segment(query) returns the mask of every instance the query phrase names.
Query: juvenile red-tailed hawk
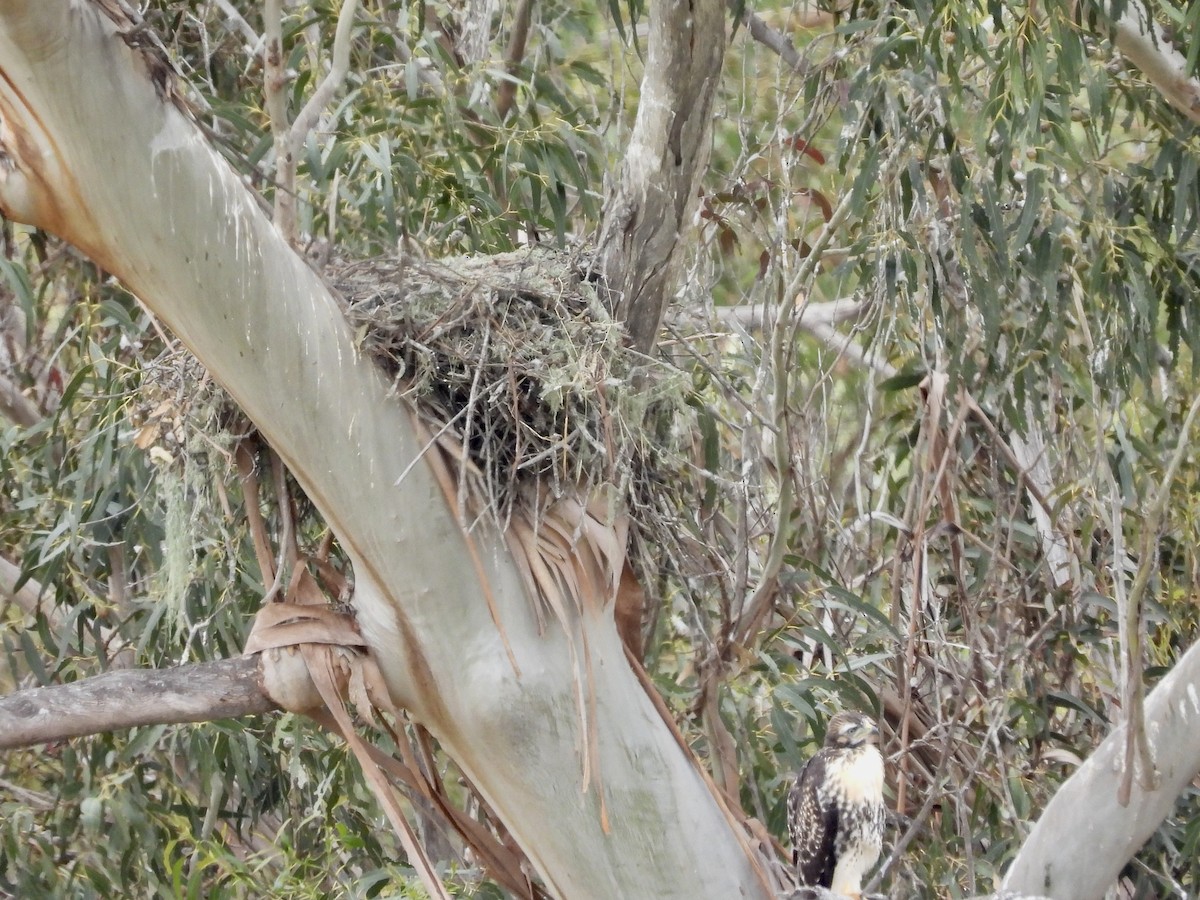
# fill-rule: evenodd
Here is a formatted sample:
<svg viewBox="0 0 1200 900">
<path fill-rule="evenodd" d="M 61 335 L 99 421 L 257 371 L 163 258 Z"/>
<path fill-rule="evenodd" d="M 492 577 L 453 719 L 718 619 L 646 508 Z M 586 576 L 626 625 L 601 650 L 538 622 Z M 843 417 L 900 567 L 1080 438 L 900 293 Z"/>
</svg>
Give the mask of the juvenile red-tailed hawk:
<svg viewBox="0 0 1200 900">
<path fill-rule="evenodd" d="M 828 888 L 834 893 L 860 899 L 862 879 L 877 860 L 881 850 L 885 813 L 883 793 L 884 766 L 878 747 L 879 734 L 875 723 L 859 712 L 840 712 L 830 719 L 823 748 L 805 764 L 788 796 L 788 824 L 793 846 L 793 857 L 799 885 Z"/>
</svg>

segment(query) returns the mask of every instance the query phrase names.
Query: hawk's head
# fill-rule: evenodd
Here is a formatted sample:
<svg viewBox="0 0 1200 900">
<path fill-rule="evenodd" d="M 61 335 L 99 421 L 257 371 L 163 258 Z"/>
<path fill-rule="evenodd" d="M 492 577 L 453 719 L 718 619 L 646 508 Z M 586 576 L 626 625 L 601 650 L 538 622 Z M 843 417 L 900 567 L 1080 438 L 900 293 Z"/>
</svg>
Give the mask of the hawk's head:
<svg viewBox="0 0 1200 900">
<path fill-rule="evenodd" d="M 836 714 L 829 721 L 824 746 L 846 749 L 860 747 L 867 744 L 879 744 L 879 731 L 873 720 L 860 712 L 844 711 Z"/>
</svg>

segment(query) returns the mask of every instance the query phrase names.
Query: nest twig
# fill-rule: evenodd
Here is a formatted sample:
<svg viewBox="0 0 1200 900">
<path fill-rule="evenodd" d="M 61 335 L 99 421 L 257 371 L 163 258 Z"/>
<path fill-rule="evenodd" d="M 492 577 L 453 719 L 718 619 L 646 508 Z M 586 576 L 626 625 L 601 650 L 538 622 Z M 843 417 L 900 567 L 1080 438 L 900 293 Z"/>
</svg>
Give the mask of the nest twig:
<svg viewBox="0 0 1200 900">
<path fill-rule="evenodd" d="M 355 262 L 336 271 L 332 279 L 348 303 L 348 318 L 357 329 L 359 346 L 393 375 L 398 391 L 413 403 L 435 432 L 448 430 L 481 474 L 485 507 L 501 521 L 507 520 L 521 485 L 536 480 L 558 496 L 565 489 L 600 483 L 623 484 L 646 401 L 630 387 L 639 358 L 622 344 L 622 329 L 612 321 L 587 278 L 585 261 L 569 254 L 537 247 L 497 256 L 449 258 L 437 262 L 402 257 Z"/>
</svg>

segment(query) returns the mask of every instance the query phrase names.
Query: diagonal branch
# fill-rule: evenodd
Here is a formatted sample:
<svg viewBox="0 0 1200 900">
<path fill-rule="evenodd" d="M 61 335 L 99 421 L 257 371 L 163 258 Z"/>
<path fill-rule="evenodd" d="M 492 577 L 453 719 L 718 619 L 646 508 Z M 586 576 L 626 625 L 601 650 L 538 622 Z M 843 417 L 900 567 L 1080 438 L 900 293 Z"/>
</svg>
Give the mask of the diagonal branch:
<svg viewBox="0 0 1200 900">
<path fill-rule="evenodd" d="M 1143 73 L 1150 82 L 1163 94 L 1164 98 L 1194 122 L 1200 123 L 1200 79 L 1189 77 L 1186 57 L 1175 48 L 1162 28 L 1154 21 L 1150 10 L 1142 0 L 1130 0 L 1118 4 L 1110 1 L 1099 5 L 1104 13 L 1113 20 L 1115 45 L 1122 55 Z M 1119 16 L 1112 15 L 1118 5 L 1122 9 Z"/>
<path fill-rule="evenodd" d="M 1135 780 L 1128 806 L 1122 806 L 1118 794 L 1125 759 L 1127 722 L 1117 727 L 1058 790 L 1023 844 L 1004 881 L 1005 889 L 1044 892 L 1060 900 L 1083 900 L 1104 895 L 1126 864 L 1175 807 L 1176 799 L 1200 769 L 1200 641 L 1192 646 L 1149 694 L 1144 705 L 1144 727 L 1155 743 L 1159 783 L 1149 787 Z"/>
<path fill-rule="evenodd" d="M 54 591 L 30 578 L 21 582 L 22 568 L 0 554 L 0 620 L 2 620 L 10 604 L 14 604 L 26 615 L 32 617 L 43 616 L 51 628 L 56 630 L 63 627 L 66 609 L 57 605 Z M 125 668 L 131 664 L 132 649 L 114 628 L 102 624 L 99 629 L 99 643 L 98 650 L 111 668 Z M 110 584 L 110 588 L 115 585 L 115 581 Z"/>
<path fill-rule="evenodd" d="M 38 582 L 32 579 L 26 579 L 18 589 L 17 585 L 21 580 L 22 568 L 4 557 L 0 555 L 0 618 L 4 615 L 9 604 L 14 602 L 26 615 L 35 616 L 39 613 L 45 614 L 48 618 L 53 616 L 53 594 L 49 592 Z"/>
<path fill-rule="evenodd" d="M 791 38 L 776 29 L 769 24 L 760 16 L 748 8 L 744 11 L 744 21 L 752 38 L 777 54 L 787 67 L 800 71 L 802 64 L 802 59 Z"/>
</svg>

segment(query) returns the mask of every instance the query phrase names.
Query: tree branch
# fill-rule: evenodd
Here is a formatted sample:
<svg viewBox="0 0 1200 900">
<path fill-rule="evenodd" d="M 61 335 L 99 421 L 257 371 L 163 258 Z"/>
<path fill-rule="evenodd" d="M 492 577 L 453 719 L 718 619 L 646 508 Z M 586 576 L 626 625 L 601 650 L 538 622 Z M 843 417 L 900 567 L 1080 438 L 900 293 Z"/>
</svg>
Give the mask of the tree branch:
<svg viewBox="0 0 1200 900">
<path fill-rule="evenodd" d="M 258 655 L 183 666 L 165 670 L 131 670 L 109 673 L 72 683 L 25 690 L 0 698 L 0 751 L 145 725 L 199 722 L 270 712 L 278 708 L 260 690 Z"/>
<path fill-rule="evenodd" d="M 803 316 L 799 321 L 799 326 L 821 341 L 840 356 L 875 373 L 879 378 L 892 378 L 898 372 L 876 347 L 864 349 L 855 342 L 852 335 L 845 335 L 820 318 L 811 320 Z"/>
<path fill-rule="evenodd" d="M 43 416 L 41 412 L 33 402 L 23 394 L 14 382 L 4 375 L 0 373 L 0 414 L 16 424 L 28 427 L 37 423 L 42 420 Z"/>
<path fill-rule="evenodd" d="M 1143 632 L 1145 625 L 1143 618 L 1144 599 L 1153 575 L 1157 572 L 1157 549 L 1171 496 L 1172 485 L 1184 457 L 1191 448 L 1190 433 L 1195 420 L 1200 411 L 1200 395 L 1196 395 L 1179 432 L 1176 447 L 1162 476 L 1162 480 L 1141 524 L 1141 542 L 1137 572 L 1126 598 L 1119 629 L 1120 640 L 1125 658 L 1124 706 L 1126 730 L 1126 750 L 1123 775 L 1118 792 L 1118 802 L 1123 806 L 1129 803 L 1135 771 L 1140 771 L 1144 788 L 1152 788 L 1155 780 L 1155 764 L 1149 744 L 1143 696 Z M 1198 729 L 1192 740 L 1200 734 Z"/>
<path fill-rule="evenodd" d="M 1052 509 L 1044 505 L 1029 491 L 1030 510 L 1052 581 L 1057 588 L 1064 588 L 1078 583 L 1080 567 L 1078 559 L 1072 551 L 1060 525 L 1056 524 Z M 1028 481 L 1035 483 L 1041 496 L 1049 496 L 1053 489 L 1045 435 L 1040 420 L 1035 411 L 1031 399 L 1026 397 L 1026 426 L 1023 432 L 1014 428 L 1008 433 L 1012 453 Z"/>
<path fill-rule="evenodd" d="M 717 0 L 694 0 L 690 3 L 673 3 L 662 0 L 651 5 L 647 55 L 637 116 L 620 175 L 607 201 L 596 259 L 612 293 L 610 304 L 617 318 L 624 321 L 633 346 L 647 353 L 654 344 L 674 281 L 680 230 L 687 224 L 709 153 L 714 100 L 725 47 L 724 5 Z"/>
<path fill-rule="evenodd" d="M 246 47 L 256 56 L 263 38 L 259 36 L 233 4 L 228 0 L 215 0 L 215 4 L 225 16 L 230 25 L 232 30 L 240 34 L 246 42 Z"/>
<path fill-rule="evenodd" d="M 805 74 L 806 63 L 789 35 L 783 33 L 747 7 L 743 9 L 743 21 L 752 39 L 776 53 L 784 64 L 801 75 Z M 792 5 L 787 14 L 788 28 L 795 29 L 829 28 L 834 22 L 834 12 L 830 7 L 821 8 L 820 4 L 808 0 Z M 729 0 L 728 7 L 736 11 L 736 2 Z M 835 7 L 843 10 L 848 4 L 840 2 Z"/>
<path fill-rule="evenodd" d="M 512 108 L 516 94 L 516 72 L 525 55 L 528 36 L 532 18 L 533 0 L 518 0 L 508 46 L 505 56 L 505 71 L 508 77 L 499 84 L 496 104 L 498 121 L 503 122 Z"/>
<path fill-rule="evenodd" d="M 1200 123 L 1200 79 L 1189 77 L 1186 57 L 1174 48 L 1165 32 L 1153 19 L 1151 12 L 1142 0 L 1128 0 L 1123 6 L 1122 14 L 1114 20 L 1112 2 L 1099 3 L 1104 14 L 1113 20 L 1116 47 L 1125 58 L 1142 72 L 1169 102 L 1194 122 Z"/>
<path fill-rule="evenodd" d="M 1193 645 L 1149 694 L 1144 705 L 1144 727 L 1154 745 L 1159 779 L 1156 787 L 1148 788 L 1135 779 L 1129 806 L 1122 806 L 1118 797 L 1125 757 L 1126 723 L 1119 725 L 1057 791 L 1024 843 L 1003 882 L 1006 889 L 1050 894 L 1058 900 L 1089 900 L 1103 895 L 1126 864 L 1173 809 L 1178 796 L 1200 769 L 1200 642 Z"/>
<path fill-rule="evenodd" d="M 808 327 L 814 323 L 831 325 L 859 318 L 866 309 L 866 303 L 850 298 L 840 298 L 829 301 L 801 303 L 797 301 L 797 317 L 803 327 Z M 775 303 L 748 303 L 735 306 L 720 306 L 715 308 L 714 316 L 723 323 L 734 322 L 745 328 L 759 328 L 776 319 Z"/>
<path fill-rule="evenodd" d="M 282 0 L 264 0 L 263 12 L 264 28 L 263 61 L 264 83 L 264 103 L 273 136 L 275 156 L 275 174 L 274 221 L 289 241 L 295 241 L 295 161 L 290 156 L 290 131 L 287 111 L 286 74 L 283 61 L 282 32 Z"/>
<path fill-rule="evenodd" d="M 293 165 L 298 151 L 310 131 L 314 128 L 321 113 L 332 100 L 348 74 L 349 67 L 352 31 L 359 0 L 344 0 L 339 12 L 332 51 L 331 68 L 297 116 L 288 135 L 290 155 Z"/>
<path fill-rule="evenodd" d="M 15 603 L 27 616 L 34 617 L 41 614 L 53 629 L 62 628 L 63 610 L 56 605 L 54 592 L 33 579 L 27 579 L 18 590 L 16 586 L 21 574 L 21 568 L 4 557 L 0 555 L 0 618 L 2 618 L 9 603 Z M 108 626 L 100 625 L 97 651 L 105 657 L 112 668 L 127 668 L 132 659 L 132 649 L 120 635 L 118 631 Z"/>
<path fill-rule="evenodd" d="M 284 67 L 281 24 L 282 9 L 280 0 L 264 0 L 264 101 L 271 122 L 276 160 L 275 185 L 275 222 L 287 239 L 293 243 L 297 240 L 296 201 L 296 174 L 298 154 L 308 134 L 316 125 L 321 112 L 333 98 L 348 74 L 352 31 L 359 0 L 343 0 L 339 13 L 332 51 L 331 68 L 290 125 L 287 116 L 287 75 Z"/>
<path fill-rule="evenodd" d="M 32 579 L 27 579 L 18 590 L 16 586 L 21 574 L 21 568 L 0 555 L 0 617 L 1 619 L 9 603 L 15 603 L 26 615 L 35 616 L 42 611 L 49 619 L 53 614 L 53 593 L 45 591 L 40 583 Z"/>
<path fill-rule="evenodd" d="M 777 54 L 786 66 L 797 71 L 801 71 L 802 59 L 791 38 L 769 25 L 764 19 L 747 7 L 744 13 L 744 22 L 752 38 Z"/>
</svg>

